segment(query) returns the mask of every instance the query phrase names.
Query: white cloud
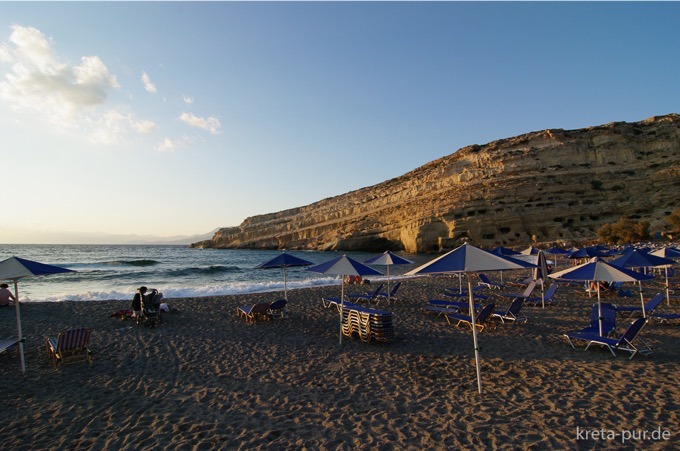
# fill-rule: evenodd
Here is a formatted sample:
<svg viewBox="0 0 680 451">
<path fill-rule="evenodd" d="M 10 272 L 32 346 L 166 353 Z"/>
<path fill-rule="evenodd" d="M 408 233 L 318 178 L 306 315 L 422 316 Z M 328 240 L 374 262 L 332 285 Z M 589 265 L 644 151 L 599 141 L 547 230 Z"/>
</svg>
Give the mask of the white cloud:
<svg viewBox="0 0 680 451">
<path fill-rule="evenodd" d="M 173 140 L 167 137 L 165 137 L 161 143 L 157 147 L 158 152 L 169 152 L 179 148 L 189 146 L 193 141 L 191 138 L 185 135 L 183 137 Z"/>
<path fill-rule="evenodd" d="M 191 113 L 184 112 L 180 115 L 179 119 L 189 125 L 195 127 L 203 129 L 208 131 L 213 134 L 218 134 L 221 128 L 221 125 L 218 119 L 212 116 L 207 118 L 198 117 Z"/>
<path fill-rule="evenodd" d="M 146 134 L 154 130 L 155 125 L 152 121 L 139 120 L 131 113 L 122 113 L 120 107 L 107 105 L 111 92 L 120 87 L 116 77 L 98 56 L 82 56 L 78 64 L 73 65 L 63 61 L 54 53 L 51 40 L 36 28 L 13 25 L 8 42 L 0 44 L 0 62 L 10 66 L 0 74 L 0 98 L 17 111 L 36 113 L 34 118 L 45 120 L 59 127 L 83 132 L 91 140 L 98 143 L 111 143 L 124 141 L 129 132 Z"/>
<path fill-rule="evenodd" d="M 151 82 L 150 78 L 146 72 L 142 72 L 142 81 L 147 92 L 151 93 L 155 93 L 157 90 L 155 84 Z"/>
<path fill-rule="evenodd" d="M 97 143 L 106 144 L 111 144 L 124 141 L 130 129 L 134 130 L 141 134 L 148 134 L 155 130 L 156 124 L 150 121 L 137 120 L 133 114 L 129 113 L 124 113 L 116 109 L 108 111 L 96 118 L 90 119 L 90 140 Z"/>
<path fill-rule="evenodd" d="M 194 98 L 189 96 L 183 96 L 183 99 L 184 103 L 188 105 L 193 103 L 194 102 Z"/>
</svg>

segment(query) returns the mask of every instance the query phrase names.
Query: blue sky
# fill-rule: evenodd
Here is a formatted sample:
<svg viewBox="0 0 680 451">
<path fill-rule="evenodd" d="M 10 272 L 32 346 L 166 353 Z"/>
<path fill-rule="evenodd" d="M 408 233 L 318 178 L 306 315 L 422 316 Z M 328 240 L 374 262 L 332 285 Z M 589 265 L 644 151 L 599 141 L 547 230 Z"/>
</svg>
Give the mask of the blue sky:
<svg viewBox="0 0 680 451">
<path fill-rule="evenodd" d="M 240 223 L 247 217 L 304 205 L 396 177 L 465 146 L 549 128 L 574 129 L 616 121 L 633 121 L 680 111 L 680 3 L 394 2 L 202 2 L 72 2 L 0 2 L 0 145 L 3 213 L 0 217 L 0 242 L 59 242 L 58 232 L 79 233 L 85 243 L 93 234 L 190 235 Z"/>
</svg>

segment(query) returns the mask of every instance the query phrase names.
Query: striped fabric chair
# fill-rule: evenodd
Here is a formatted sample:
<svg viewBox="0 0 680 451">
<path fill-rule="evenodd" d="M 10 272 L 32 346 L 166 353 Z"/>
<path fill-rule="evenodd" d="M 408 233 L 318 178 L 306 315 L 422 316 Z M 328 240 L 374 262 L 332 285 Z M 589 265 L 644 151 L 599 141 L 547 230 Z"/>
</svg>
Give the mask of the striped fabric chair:
<svg viewBox="0 0 680 451">
<path fill-rule="evenodd" d="M 92 352 L 89 348 L 92 330 L 87 328 L 78 328 L 59 333 L 58 337 L 48 338 L 45 341 L 48 354 L 52 359 L 56 369 L 61 363 L 71 363 L 85 361 L 92 362 L 93 358 Z"/>
</svg>

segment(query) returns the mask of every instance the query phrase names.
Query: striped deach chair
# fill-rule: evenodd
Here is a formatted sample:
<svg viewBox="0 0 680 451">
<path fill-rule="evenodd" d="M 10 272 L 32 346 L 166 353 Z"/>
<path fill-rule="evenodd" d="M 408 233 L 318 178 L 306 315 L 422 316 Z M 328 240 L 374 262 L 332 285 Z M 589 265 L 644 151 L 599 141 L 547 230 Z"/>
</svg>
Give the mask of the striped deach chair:
<svg viewBox="0 0 680 451">
<path fill-rule="evenodd" d="M 59 333 L 57 337 L 47 338 L 45 341 L 48 354 L 52 359 L 56 369 L 61 363 L 71 363 L 85 361 L 91 363 L 93 359 L 92 351 L 89 348 L 92 333 L 92 329 L 86 328 L 72 329 Z"/>
</svg>

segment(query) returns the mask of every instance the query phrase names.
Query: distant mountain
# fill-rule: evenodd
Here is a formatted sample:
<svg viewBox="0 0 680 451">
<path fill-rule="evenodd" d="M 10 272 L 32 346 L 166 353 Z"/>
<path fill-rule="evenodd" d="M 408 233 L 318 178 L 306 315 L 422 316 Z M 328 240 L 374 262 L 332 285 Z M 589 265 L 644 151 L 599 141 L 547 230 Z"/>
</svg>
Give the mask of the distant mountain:
<svg viewBox="0 0 680 451">
<path fill-rule="evenodd" d="M 15 236 L 14 243 L 29 244 L 117 244 L 150 245 L 188 245 L 194 242 L 209 239 L 220 229 L 216 229 L 212 231 L 204 234 L 188 235 L 180 235 L 169 237 L 162 237 L 151 235 L 137 235 L 131 234 L 127 235 L 117 234 L 52 231 L 35 231 L 27 230 L 22 233 L 18 233 L 13 231 L 12 235 Z"/>
</svg>

